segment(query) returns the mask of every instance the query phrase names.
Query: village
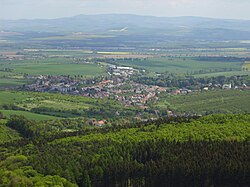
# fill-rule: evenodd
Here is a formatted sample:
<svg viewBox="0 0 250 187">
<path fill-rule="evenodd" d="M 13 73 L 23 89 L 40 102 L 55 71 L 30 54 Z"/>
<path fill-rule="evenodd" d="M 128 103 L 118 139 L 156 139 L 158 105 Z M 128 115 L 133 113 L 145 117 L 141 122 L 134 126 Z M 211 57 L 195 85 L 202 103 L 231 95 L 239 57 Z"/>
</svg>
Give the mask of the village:
<svg viewBox="0 0 250 187">
<path fill-rule="evenodd" d="M 226 90 L 235 89 L 248 89 L 247 85 L 243 84 L 241 87 L 237 86 L 232 86 L 232 83 L 226 84 L 214 84 L 210 83 L 206 85 L 203 85 L 201 89 L 197 90 L 193 90 L 185 88 L 180 88 L 172 89 L 155 85 L 149 85 L 137 83 L 130 79 L 131 76 L 140 76 L 143 70 L 139 70 L 131 67 L 127 67 L 112 65 L 107 65 L 107 72 L 108 76 L 102 76 L 97 79 L 90 79 L 86 80 L 78 77 L 74 78 L 69 76 L 53 76 L 49 75 L 31 76 L 26 77 L 30 79 L 36 81 L 32 84 L 26 85 L 21 88 L 26 91 L 47 92 L 52 92 L 66 94 L 77 95 L 81 95 L 85 97 L 96 98 L 110 98 L 118 101 L 126 106 L 137 106 L 143 109 L 147 109 L 149 107 L 147 105 L 149 101 L 158 101 L 158 94 L 166 92 L 171 95 L 183 95 L 190 94 L 193 92 L 207 91 L 215 89 L 222 89 Z"/>
<path fill-rule="evenodd" d="M 111 98 L 119 101 L 126 106 L 138 106 L 142 108 L 146 108 L 148 100 L 153 99 L 157 99 L 157 94 L 167 91 L 167 88 L 156 86 L 150 86 L 133 82 L 129 78 L 131 75 L 139 73 L 139 70 L 129 67 L 119 67 L 112 65 L 107 67 L 108 71 L 109 78 L 105 77 L 101 82 L 95 82 L 95 80 L 89 80 L 87 87 L 85 82 L 80 79 L 75 79 L 71 77 L 65 76 L 50 76 L 46 75 L 34 76 L 28 76 L 27 78 L 36 80 L 35 83 L 29 85 L 25 85 L 22 89 L 30 91 L 43 92 L 53 92 L 65 94 L 80 95 L 87 97 L 96 98 Z"/>
</svg>

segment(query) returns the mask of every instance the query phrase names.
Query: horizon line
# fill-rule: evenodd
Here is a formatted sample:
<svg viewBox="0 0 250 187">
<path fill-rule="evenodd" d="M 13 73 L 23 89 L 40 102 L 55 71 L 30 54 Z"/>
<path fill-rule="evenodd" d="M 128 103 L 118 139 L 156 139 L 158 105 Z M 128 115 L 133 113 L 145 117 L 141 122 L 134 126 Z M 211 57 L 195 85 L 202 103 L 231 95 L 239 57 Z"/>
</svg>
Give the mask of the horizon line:
<svg viewBox="0 0 250 187">
<path fill-rule="evenodd" d="M 177 16 L 165 16 L 147 15 L 140 14 L 126 13 L 102 13 L 98 14 L 79 14 L 70 16 L 66 16 L 51 18 L 24 18 L 10 19 L 6 19 L 0 18 L 0 20 L 7 21 L 13 21 L 30 20 L 52 20 L 61 19 L 72 18 L 82 16 L 96 16 L 113 15 L 118 15 L 131 16 L 146 17 L 163 18 L 198 18 L 208 19 L 223 20 L 231 20 L 246 21 L 250 21 L 250 19 L 230 18 L 223 18 L 215 17 L 197 16 L 193 15 Z"/>
</svg>

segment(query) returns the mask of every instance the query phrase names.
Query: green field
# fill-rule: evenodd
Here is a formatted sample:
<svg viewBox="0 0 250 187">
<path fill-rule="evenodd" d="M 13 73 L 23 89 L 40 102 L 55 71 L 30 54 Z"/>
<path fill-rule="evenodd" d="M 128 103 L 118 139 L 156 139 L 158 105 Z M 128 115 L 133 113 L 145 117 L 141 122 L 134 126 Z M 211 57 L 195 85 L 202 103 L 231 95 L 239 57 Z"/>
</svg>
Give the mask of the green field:
<svg viewBox="0 0 250 187">
<path fill-rule="evenodd" d="M 250 91 L 232 90 L 219 90 L 217 91 L 212 91 L 200 93 L 194 93 L 187 95 L 173 96 L 169 96 L 163 95 L 158 102 L 155 107 L 162 109 L 166 108 L 171 109 L 177 112 L 198 114 L 221 113 L 250 113 L 250 105 L 247 104 L 248 101 L 250 101 Z"/>
<path fill-rule="evenodd" d="M 49 59 L 41 60 L 25 60 L 13 61 L 9 62 L 3 61 L 0 62 L 0 68 L 8 68 L 13 69 L 14 74 L 15 73 L 23 74 L 25 73 L 31 75 L 68 75 L 72 76 L 77 75 L 88 76 L 94 76 L 102 74 L 106 73 L 105 72 L 104 68 L 101 67 L 96 64 L 76 63 L 71 59 L 61 58 L 47 58 Z"/>
<path fill-rule="evenodd" d="M 79 108 L 85 109 L 90 107 L 94 105 L 95 101 L 94 99 L 86 98 L 87 97 L 65 95 L 59 94 L 42 93 L 32 92 L 23 92 L 7 91 L 3 91 L 1 92 L 0 93 L 1 98 L 0 103 L 0 105 L 7 104 L 13 104 L 22 108 L 29 110 L 35 107 L 43 107 L 59 109 L 63 110 L 64 109 L 81 109 Z"/>
<path fill-rule="evenodd" d="M 47 120 L 58 119 L 58 117 L 51 116 L 47 115 L 37 114 L 26 111 L 22 111 L 10 110 L 0 110 L 0 112 L 2 112 L 5 118 L 6 116 L 7 118 L 11 116 L 12 115 L 18 115 L 23 116 L 28 119 L 33 120 L 39 120 L 37 121 L 43 120 Z"/>
<path fill-rule="evenodd" d="M 70 96 L 58 94 L 37 93 L 31 92 L 18 92 L 2 91 L 0 94 L 0 106 L 3 110 L 4 115 L 8 117 L 13 114 L 22 115 L 29 119 L 46 120 L 53 119 L 57 118 L 54 116 L 61 117 L 77 117 L 77 115 L 72 115 L 72 110 L 85 110 L 89 108 L 94 106 L 88 103 L 89 100 L 91 104 L 95 102 L 87 98 Z M 27 110 L 25 111 L 16 111 L 18 110 Z M 14 106 L 15 110 L 11 110 Z M 6 109 L 5 105 L 9 106 Z"/>
<path fill-rule="evenodd" d="M 69 117 L 75 117 L 78 116 L 69 114 L 74 110 L 85 110 L 94 107 L 95 100 L 79 96 L 77 97 L 67 95 L 55 94 L 44 93 L 26 92 L 20 92 L 2 91 L 0 94 L 0 107 L 5 109 L 3 112 L 6 116 L 13 114 L 22 115 L 30 119 L 39 119 L 37 120 L 46 119 L 54 119 L 53 115 L 54 116 Z M 8 108 L 19 107 L 16 109 L 27 110 L 25 111 L 14 111 L 12 110 L 6 111 L 6 107 L 4 108 L 4 105 L 11 106 Z M 46 115 L 34 114 L 35 113 L 41 113 Z"/>
<path fill-rule="evenodd" d="M 13 67 L 15 68 L 15 72 L 19 72 L 26 73 L 32 75 L 77 75 L 90 76 L 94 76 L 99 74 L 104 73 L 103 69 L 95 65 L 91 64 L 21 64 L 23 65 Z"/>
<path fill-rule="evenodd" d="M 124 112 L 124 117 L 130 117 L 135 115 L 135 107 L 126 108 L 117 102 L 109 100 L 93 99 L 80 96 L 76 96 L 57 94 L 29 92 L 16 92 L 2 91 L 0 94 L 0 107 L 4 110 L 15 110 L 25 110 L 29 112 L 19 111 L 30 119 L 37 118 L 30 115 L 36 113 L 45 115 L 37 116 L 40 119 L 50 119 L 54 116 L 66 118 L 82 117 L 95 118 L 101 118 L 109 116 L 108 120 L 114 117 L 114 112 L 119 111 Z M 250 113 L 250 107 L 246 104 L 250 99 L 250 91 L 232 90 L 219 90 L 215 91 L 194 93 L 187 95 L 172 96 L 165 94 L 161 94 L 157 103 L 148 104 L 149 106 L 157 110 L 165 111 L 168 109 L 178 113 L 204 114 L 217 113 Z M 5 104 L 8 108 L 4 108 Z M 7 113 L 11 114 L 12 112 Z"/>
<path fill-rule="evenodd" d="M 237 75 L 242 75 L 240 76 L 246 75 L 250 76 L 250 71 L 231 71 L 227 72 L 223 72 L 213 73 L 208 73 L 204 74 L 194 75 L 195 78 L 210 77 L 224 76 L 229 77 Z"/>
<path fill-rule="evenodd" d="M 45 58 L 47 59 L 29 60 L 14 60 L 10 61 L 0 60 L 0 70 L 5 70 L 3 69 L 8 68 L 12 71 L 8 72 L 4 71 L 0 71 L 0 89 L 6 88 L 10 88 L 19 87 L 25 84 L 31 83 L 31 80 L 25 79 L 24 76 L 25 74 L 32 75 L 61 75 L 72 76 L 93 77 L 99 75 L 105 75 L 105 68 L 96 64 L 84 63 L 78 62 L 74 62 L 74 60 L 69 58 Z M 82 53 L 80 51 L 76 53 Z"/>
<path fill-rule="evenodd" d="M 16 79 L 4 78 L 0 78 L 0 89 L 3 88 L 7 88 L 18 87 L 28 83 L 28 81 L 24 79 Z"/>
<path fill-rule="evenodd" d="M 198 72 L 202 70 L 205 71 L 211 71 L 222 72 L 226 69 L 230 67 L 232 71 L 240 71 L 241 69 L 242 63 L 240 62 L 229 62 L 207 61 L 199 61 L 189 57 L 185 58 L 172 58 L 163 57 L 159 58 L 151 58 L 144 60 L 135 60 L 137 59 L 131 60 L 118 60 L 115 62 L 121 65 L 130 66 L 131 66 L 148 70 L 148 71 L 152 71 L 162 73 L 167 71 L 172 73 L 181 74 L 194 73 L 201 74 Z"/>
<path fill-rule="evenodd" d="M 27 53 L 27 55 L 45 55 L 49 57 L 87 57 L 94 56 L 96 55 L 92 52 L 94 51 L 86 50 L 67 50 L 49 49 L 32 49 L 34 50 L 30 49 L 29 50 L 25 50 L 25 53 Z"/>
<path fill-rule="evenodd" d="M 0 91 L 0 105 L 9 104 L 19 103 L 20 102 L 29 97 L 29 94 L 28 94 L 24 92 L 18 92 L 12 91 L 14 92 L 8 91 Z"/>
<path fill-rule="evenodd" d="M 28 111 L 29 118 L 35 118 L 35 116 L 29 116 L 33 113 L 39 114 L 43 114 L 46 116 L 40 116 L 41 118 L 53 116 L 67 118 L 76 118 L 81 117 L 102 119 L 104 118 L 108 120 L 117 119 L 122 119 L 121 116 L 116 116 L 113 114 L 117 111 L 120 111 L 122 116 L 128 118 L 132 119 L 136 114 L 135 110 L 140 110 L 136 107 L 125 107 L 119 102 L 107 99 L 95 99 L 79 96 L 47 93 L 31 92 L 0 91 L 0 109 L 5 110 L 13 110 Z"/>
</svg>

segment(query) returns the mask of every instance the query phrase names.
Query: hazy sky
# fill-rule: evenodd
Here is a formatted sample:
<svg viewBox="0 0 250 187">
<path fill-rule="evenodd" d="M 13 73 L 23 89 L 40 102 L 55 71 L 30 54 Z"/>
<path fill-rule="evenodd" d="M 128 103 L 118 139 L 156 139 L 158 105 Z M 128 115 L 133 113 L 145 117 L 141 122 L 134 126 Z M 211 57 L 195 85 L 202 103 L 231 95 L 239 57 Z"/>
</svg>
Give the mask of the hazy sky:
<svg viewBox="0 0 250 187">
<path fill-rule="evenodd" d="M 250 20 L 250 0 L 0 0 L 0 19 L 9 19 L 32 18 L 54 18 L 72 16 L 80 14 L 92 14 L 115 13 L 126 13 L 144 15 L 167 16 L 201 16 L 206 17 L 229 18 L 246 19 Z"/>
</svg>

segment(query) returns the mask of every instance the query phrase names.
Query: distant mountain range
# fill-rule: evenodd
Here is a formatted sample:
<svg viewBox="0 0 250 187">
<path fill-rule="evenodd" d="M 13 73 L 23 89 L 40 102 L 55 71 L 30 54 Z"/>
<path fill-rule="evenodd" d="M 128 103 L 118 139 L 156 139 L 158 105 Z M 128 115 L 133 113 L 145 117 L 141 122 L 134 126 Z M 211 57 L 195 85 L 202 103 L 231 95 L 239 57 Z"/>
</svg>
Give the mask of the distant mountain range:
<svg viewBox="0 0 250 187">
<path fill-rule="evenodd" d="M 162 35 L 176 37 L 200 39 L 209 39 L 207 38 L 231 40 L 242 39 L 250 39 L 250 20 L 241 20 L 219 19 L 196 17 L 162 17 L 144 16 L 124 14 L 105 14 L 103 15 L 81 15 L 72 17 L 55 19 L 44 19 L 24 20 L 26 19 L 18 20 L 0 20 L 0 31 L 23 32 L 42 32 L 65 33 L 79 32 L 84 33 L 97 33 L 116 34 L 155 35 Z"/>
</svg>

